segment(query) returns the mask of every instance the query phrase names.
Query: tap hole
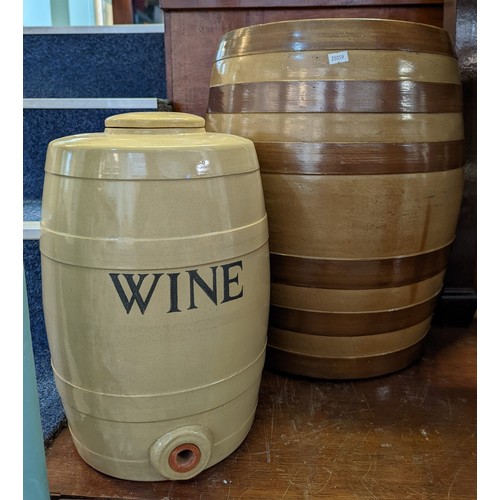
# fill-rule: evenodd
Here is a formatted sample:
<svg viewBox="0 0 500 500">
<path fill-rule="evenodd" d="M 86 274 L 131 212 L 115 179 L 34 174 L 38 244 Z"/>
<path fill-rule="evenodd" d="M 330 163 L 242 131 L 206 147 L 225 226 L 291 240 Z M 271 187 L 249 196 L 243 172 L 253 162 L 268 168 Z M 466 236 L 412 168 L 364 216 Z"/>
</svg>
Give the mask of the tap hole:
<svg viewBox="0 0 500 500">
<path fill-rule="evenodd" d="M 169 464 L 171 468 L 177 472 L 188 472 L 197 466 L 200 461 L 201 453 L 198 447 L 193 444 L 185 444 L 177 447 L 172 451 L 169 457 Z"/>
</svg>

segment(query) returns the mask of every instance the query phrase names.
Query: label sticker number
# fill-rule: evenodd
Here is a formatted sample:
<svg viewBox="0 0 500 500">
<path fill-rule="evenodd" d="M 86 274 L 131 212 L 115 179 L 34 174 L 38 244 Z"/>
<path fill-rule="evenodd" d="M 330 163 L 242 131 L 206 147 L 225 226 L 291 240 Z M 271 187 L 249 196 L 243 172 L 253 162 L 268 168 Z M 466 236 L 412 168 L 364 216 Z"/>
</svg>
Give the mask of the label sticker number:
<svg viewBox="0 0 500 500">
<path fill-rule="evenodd" d="M 349 62 L 348 51 L 340 51 L 342 52 L 337 52 L 328 54 L 328 60 L 329 64 L 336 64 L 345 62 Z"/>
</svg>

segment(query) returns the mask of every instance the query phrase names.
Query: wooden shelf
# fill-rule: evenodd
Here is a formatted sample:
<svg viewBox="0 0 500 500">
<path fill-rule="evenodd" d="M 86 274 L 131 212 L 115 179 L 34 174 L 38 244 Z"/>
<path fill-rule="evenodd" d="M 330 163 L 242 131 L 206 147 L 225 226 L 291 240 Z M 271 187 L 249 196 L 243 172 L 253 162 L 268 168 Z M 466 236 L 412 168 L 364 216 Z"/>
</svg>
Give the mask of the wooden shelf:
<svg viewBox="0 0 500 500">
<path fill-rule="evenodd" d="M 46 452 L 49 484 L 53 498 L 164 499 L 201 499 L 244 498 L 252 499 L 305 498 L 365 499 L 382 498 L 386 500 L 444 498 L 476 499 L 476 323 L 467 328 L 432 326 L 422 358 L 405 370 L 378 378 L 353 381 L 319 381 L 264 371 L 256 417 L 252 429 L 243 444 L 228 458 L 189 481 L 145 483 L 119 480 L 97 472 L 82 461 L 75 450 L 67 429 L 63 430 Z"/>
</svg>

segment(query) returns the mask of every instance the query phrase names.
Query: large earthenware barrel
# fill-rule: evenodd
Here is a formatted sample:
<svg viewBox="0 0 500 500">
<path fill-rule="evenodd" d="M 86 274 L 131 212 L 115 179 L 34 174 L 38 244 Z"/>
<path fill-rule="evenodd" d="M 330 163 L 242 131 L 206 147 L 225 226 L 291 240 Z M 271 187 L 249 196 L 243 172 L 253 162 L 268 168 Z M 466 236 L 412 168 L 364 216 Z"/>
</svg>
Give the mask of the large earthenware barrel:
<svg viewBox="0 0 500 500">
<path fill-rule="evenodd" d="M 125 113 L 107 118 L 105 132 L 65 137 L 51 142 L 47 153 L 41 227 L 42 277 L 44 312 L 55 379 L 66 413 L 74 442 L 82 458 L 93 467 L 112 476 L 134 480 L 187 479 L 225 458 L 238 447 L 252 426 L 265 354 L 269 304 L 269 267 L 268 228 L 258 164 L 253 144 L 247 139 L 205 132 L 203 118 L 179 113 Z"/>
<path fill-rule="evenodd" d="M 461 86 L 457 61 L 447 31 L 431 26 L 401 21 L 369 19 L 320 19 L 279 22 L 252 26 L 229 32 L 221 39 L 213 66 L 206 130 L 235 134 L 254 141 L 260 164 L 269 221 L 271 261 L 271 299 L 268 358 L 269 367 L 301 375 L 329 378 L 352 378 L 373 376 L 401 369 L 419 356 L 442 285 L 448 254 L 453 241 L 461 202 L 463 178 L 463 127 Z"/>
</svg>

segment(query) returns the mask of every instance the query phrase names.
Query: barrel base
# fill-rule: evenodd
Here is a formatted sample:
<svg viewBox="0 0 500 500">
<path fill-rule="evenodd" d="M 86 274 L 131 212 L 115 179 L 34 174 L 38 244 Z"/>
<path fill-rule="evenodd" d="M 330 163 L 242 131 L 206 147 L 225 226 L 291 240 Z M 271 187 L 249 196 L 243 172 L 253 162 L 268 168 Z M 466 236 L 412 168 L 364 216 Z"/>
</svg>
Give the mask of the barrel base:
<svg viewBox="0 0 500 500">
<path fill-rule="evenodd" d="M 199 473 L 226 458 L 238 448 L 249 433 L 255 416 L 261 379 L 260 375 L 247 389 L 237 397 L 215 408 L 208 409 L 203 412 L 170 420 L 157 421 L 121 422 L 99 418 L 86 414 L 63 402 L 73 442 L 81 458 L 90 466 L 100 472 L 121 479 L 136 481 L 162 481 L 170 479 L 181 480 L 190 479 Z M 209 437 L 206 443 L 180 439 L 179 443 L 194 444 L 201 450 L 200 467 L 183 474 L 171 474 L 172 470 L 165 466 L 164 459 L 169 461 L 169 454 L 158 450 L 158 444 L 169 434 L 181 437 L 188 437 L 186 432 L 194 428 L 204 429 Z M 208 392 L 204 397 L 211 397 Z"/>
<path fill-rule="evenodd" d="M 120 479 L 135 481 L 151 482 L 168 480 L 163 476 L 154 470 L 149 459 L 139 460 L 120 460 L 93 452 L 82 443 L 76 439 L 70 425 L 68 426 L 73 442 L 80 457 L 90 466 L 96 470 L 107 475 Z M 255 410 L 236 432 L 219 442 L 214 444 L 211 459 L 205 468 L 208 468 L 225 459 L 240 446 L 250 431 L 255 415 Z"/>
<path fill-rule="evenodd" d="M 415 361 L 420 357 L 424 344 L 424 338 L 416 343 L 398 351 L 378 355 L 348 358 L 310 356 L 274 347 L 269 345 L 267 352 L 265 369 L 313 378 L 330 379 L 357 379 L 374 377 L 398 371 L 405 368 Z"/>
</svg>

